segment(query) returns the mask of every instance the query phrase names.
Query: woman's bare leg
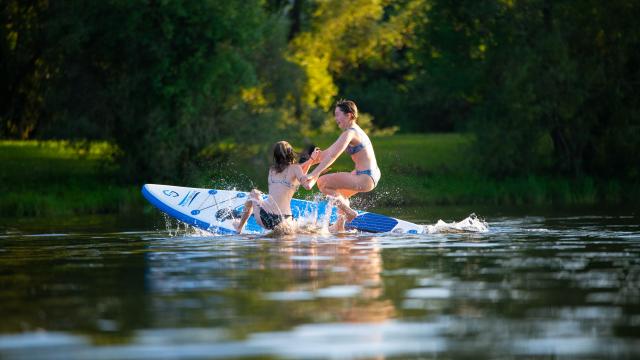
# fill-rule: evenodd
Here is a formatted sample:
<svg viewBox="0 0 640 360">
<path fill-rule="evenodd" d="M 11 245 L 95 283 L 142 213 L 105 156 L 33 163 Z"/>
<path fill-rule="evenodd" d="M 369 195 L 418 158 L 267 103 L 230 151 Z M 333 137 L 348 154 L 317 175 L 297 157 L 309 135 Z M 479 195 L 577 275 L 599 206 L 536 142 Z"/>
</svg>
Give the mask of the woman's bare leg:
<svg viewBox="0 0 640 360">
<path fill-rule="evenodd" d="M 329 227 L 329 231 L 333 233 L 334 232 L 344 232 L 345 230 L 345 225 L 346 221 L 345 216 L 342 212 L 341 214 L 339 214 L 337 219 L 335 223 Z"/>
<path fill-rule="evenodd" d="M 338 208 L 338 218 L 336 222 L 330 230 L 334 232 L 341 232 L 345 231 L 346 215 L 344 211 L 340 208 Z M 358 193 L 357 191 L 342 189 L 338 189 L 337 192 L 345 199 L 346 205 L 350 207 L 350 202 L 349 198 L 354 195 Z"/>
<path fill-rule="evenodd" d="M 351 221 L 357 216 L 357 212 L 350 208 L 349 203 L 347 199 L 351 196 L 359 192 L 366 192 L 371 191 L 374 187 L 373 181 L 367 176 L 356 175 L 351 173 L 341 172 L 321 176 L 318 180 L 317 184 L 321 192 L 336 199 L 336 205 L 345 215 L 347 221 Z"/>
</svg>

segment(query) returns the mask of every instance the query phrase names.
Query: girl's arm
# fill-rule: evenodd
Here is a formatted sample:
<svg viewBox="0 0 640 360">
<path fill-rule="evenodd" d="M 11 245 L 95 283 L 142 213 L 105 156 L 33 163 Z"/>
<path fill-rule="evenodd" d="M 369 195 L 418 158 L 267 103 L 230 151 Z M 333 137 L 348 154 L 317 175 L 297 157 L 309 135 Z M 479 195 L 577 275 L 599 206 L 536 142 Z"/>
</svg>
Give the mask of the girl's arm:
<svg viewBox="0 0 640 360">
<path fill-rule="evenodd" d="M 300 165 L 302 169 L 302 172 L 306 175 L 310 167 L 314 165 L 319 163 L 322 155 L 322 151 L 320 151 L 317 147 L 310 156 L 308 160 L 301 164 Z"/>
<path fill-rule="evenodd" d="M 303 165 L 305 164 L 311 161 L 312 160 L 308 160 L 308 161 L 304 163 L 302 164 L 294 164 L 293 167 L 294 177 L 302 184 L 306 179 L 306 173 L 308 169 L 308 166 L 306 170 Z"/>
<path fill-rule="evenodd" d="M 334 162 L 347 147 L 352 140 L 354 136 L 354 131 L 344 131 L 340 136 L 329 148 L 322 152 L 322 160 L 320 163 L 307 178 L 317 178 L 326 169 Z"/>
<path fill-rule="evenodd" d="M 322 150 L 321 152 L 317 147 L 313 152 L 308 160 L 301 164 L 296 164 L 293 168 L 295 178 L 302 184 L 307 179 L 306 175 L 310 167 L 311 166 L 316 164 L 320 162 L 320 159 L 322 155 Z"/>
</svg>

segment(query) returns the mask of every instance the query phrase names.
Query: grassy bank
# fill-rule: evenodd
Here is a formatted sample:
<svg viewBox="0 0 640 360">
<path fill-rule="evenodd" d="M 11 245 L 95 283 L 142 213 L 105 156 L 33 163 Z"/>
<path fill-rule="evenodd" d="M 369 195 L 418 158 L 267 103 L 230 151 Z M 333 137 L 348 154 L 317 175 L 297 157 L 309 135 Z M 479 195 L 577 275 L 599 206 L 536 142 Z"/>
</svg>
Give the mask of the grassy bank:
<svg viewBox="0 0 640 360">
<path fill-rule="evenodd" d="M 452 205 L 465 204 L 508 205 L 592 205 L 600 203 L 617 204 L 631 204 L 640 198 L 640 184 L 627 183 L 615 180 L 596 179 L 589 177 L 570 178 L 534 175 L 496 180 L 481 174 L 481 164 L 474 163 L 474 157 L 470 156 L 472 138 L 458 134 L 428 134 L 426 135 L 398 135 L 391 137 L 374 139 L 377 154 L 384 179 L 380 184 L 380 189 L 392 193 L 398 193 L 402 195 L 392 201 L 410 204 Z"/>
<path fill-rule="evenodd" d="M 0 141 L 0 186 L 2 190 L 0 201 L 0 216 L 41 216 L 121 212 L 142 205 L 137 186 L 116 185 L 114 168 L 106 161 L 113 151 L 112 147 L 106 143 L 97 143 L 73 144 L 62 141 L 37 142 L 33 141 Z"/>
<path fill-rule="evenodd" d="M 636 203 L 640 196 L 640 184 L 584 178 L 575 179 L 535 176 L 497 180 L 481 175 L 469 156 L 470 138 L 459 134 L 429 134 L 425 135 L 397 135 L 372 138 L 383 176 L 377 190 L 359 197 L 355 201 L 356 206 L 443 205 L 470 205 L 474 204 L 523 206 L 528 205 L 580 205 Z M 116 170 L 106 161 L 114 150 L 107 143 L 99 143 L 76 145 L 64 142 L 0 141 L 0 185 L 3 191 L 0 201 L 0 216 L 37 216 L 120 212 L 140 208 L 145 203 L 140 194 L 140 184 L 119 186 L 115 179 Z M 236 158 L 232 167 L 206 169 L 206 175 L 200 183 L 182 185 L 247 188 L 255 186 L 266 190 L 266 169 L 268 156 L 262 155 L 252 159 Z M 351 170 L 354 166 L 348 157 L 342 156 L 332 167 L 332 171 Z M 334 138 L 317 139 L 317 145 L 327 147 Z M 298 196 L 309 196 L 308 192 L 303 191 Z"/>
</svg>

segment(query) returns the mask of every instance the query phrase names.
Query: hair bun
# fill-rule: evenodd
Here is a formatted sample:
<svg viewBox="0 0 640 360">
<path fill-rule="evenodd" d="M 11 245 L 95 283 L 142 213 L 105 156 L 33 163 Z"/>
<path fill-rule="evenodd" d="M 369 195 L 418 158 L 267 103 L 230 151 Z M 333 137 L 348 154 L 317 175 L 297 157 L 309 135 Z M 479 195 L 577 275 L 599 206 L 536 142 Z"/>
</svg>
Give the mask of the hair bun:
<svg viewBox="0 0 640 360">
<path fill-rule="evenodd" d="M 299 157 L 299 163 L 303 163 L 309 160 L 311 156 L 311 155 L 315 150 L 317 147 L 313 144 L 308 144 L 300 154 Z"/>
<path fill-rule="evenodd" d="M 343 99 L 339 99 L 336 104 L 336 107 L 340 108 L 341 111 L 346 114 L 348 113 L 352 114 L 354 119 L 358 119 L 358 110 L 357 106 L 354 101 Z"/>
</svg>

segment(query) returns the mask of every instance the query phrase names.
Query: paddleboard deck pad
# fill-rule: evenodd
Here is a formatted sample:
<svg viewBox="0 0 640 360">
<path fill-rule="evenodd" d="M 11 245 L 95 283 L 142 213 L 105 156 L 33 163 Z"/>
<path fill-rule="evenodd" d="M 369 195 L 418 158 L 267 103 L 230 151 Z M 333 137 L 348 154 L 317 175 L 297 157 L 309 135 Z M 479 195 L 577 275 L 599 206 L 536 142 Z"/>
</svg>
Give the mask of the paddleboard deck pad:
<svg viewBox="0 0 640 360">
<path fill-rule="evenodd" d="M 142 194 L 152 205 L 173 218 L 206 231 L 218 234 L 236 234 L 232 223 L 241 217 L 249 193 L 241 191 L 195 188 L 156 184 L 145 184 L 142 189 Z M 346 228 L 365 232 L 378 233 L 392 232 L 397 233 L 419 234 L 425 231 L 424 226 L 382 215 L 358 210 L 358 216 L 352 221 L 346 224 Z M 292 199 L 291 204 L 293 218 L 299 221 L 326 221 L 333 224 L 337 218 L 337 209 L 326 201 L 313 201 L 297 199 Z M 245 233 L 263 234 L 269 231 L 259 226 L 252 215 L 248 220 L 244 230 Z M 265 200 L 268 195 L 262 195 Z"/>
</svg>

